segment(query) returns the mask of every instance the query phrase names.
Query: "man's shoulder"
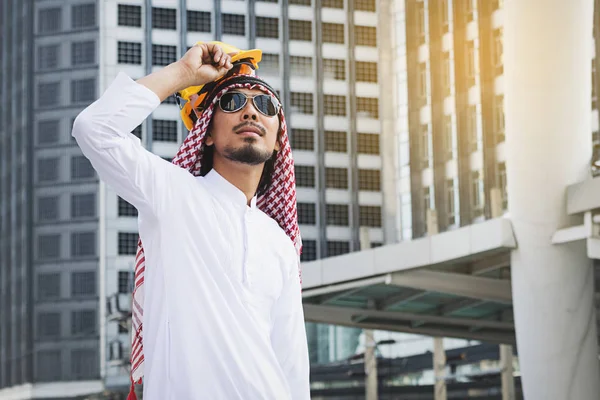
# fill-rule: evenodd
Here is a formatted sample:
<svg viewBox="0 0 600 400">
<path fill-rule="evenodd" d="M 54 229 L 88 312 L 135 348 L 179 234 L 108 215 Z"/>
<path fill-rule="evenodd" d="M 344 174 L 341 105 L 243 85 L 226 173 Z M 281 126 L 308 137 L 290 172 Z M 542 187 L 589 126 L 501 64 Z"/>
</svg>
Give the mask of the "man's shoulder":
<svg viewBox="0 0 600 400">
<path fill-rule="evenodd" d="M 285 232 L 274 219 L 269 216 L 261 210 L 259 210 L 259 214 L 262 222 L 264 223 L 266 229 L 268 229 L 269 233 L 273 235 L 277 240 L 277 244 L 281 246 L 285 246 L 286 248 L 291 247 L 295 253 L 295 248 L 293 242 Z"/>
</svg>

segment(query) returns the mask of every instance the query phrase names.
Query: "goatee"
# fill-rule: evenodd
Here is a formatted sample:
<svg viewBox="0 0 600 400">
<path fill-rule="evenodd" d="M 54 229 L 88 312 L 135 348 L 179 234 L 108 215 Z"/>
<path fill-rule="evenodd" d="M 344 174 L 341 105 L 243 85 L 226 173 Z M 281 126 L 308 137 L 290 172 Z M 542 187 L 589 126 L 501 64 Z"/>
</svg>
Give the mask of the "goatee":
<svg viewBox="0 0 600 400">
<path fill-rule="evenodd" d="M 229 147 L 225 148 L 224 155 L 229 160 L 250 165 L 257 165 L 262 164 L 269 160 L 272 157 L 273 153 L 265 150 L 256 149 L 252 144 L 253 140 L 251 138 L 252 142 L 247 140 L 247 144 L 239 148 L 235 148 Z"/>
</svg>

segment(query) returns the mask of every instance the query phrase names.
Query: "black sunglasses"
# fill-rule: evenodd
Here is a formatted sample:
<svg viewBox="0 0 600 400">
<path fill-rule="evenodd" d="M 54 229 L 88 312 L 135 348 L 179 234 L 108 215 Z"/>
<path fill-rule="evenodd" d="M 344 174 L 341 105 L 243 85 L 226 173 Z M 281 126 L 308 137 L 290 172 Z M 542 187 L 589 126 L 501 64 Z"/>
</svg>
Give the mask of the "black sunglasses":
<svg viewBox="0 0 600 400">
<path fill-rule="evenodd" d="M 228 92 L 223 95 L 219 101 L 219 106 L 222 111 L 228 113 L 234 113 L 244 108 L 247 103 L 248 99 L 252 99 L 255 108 L 264 115 L 271 117 L 277 115 L 281 106 L 278 100 L 267 94 L 260 94 L 252 96 L 239 92 Z"/>
</svg>

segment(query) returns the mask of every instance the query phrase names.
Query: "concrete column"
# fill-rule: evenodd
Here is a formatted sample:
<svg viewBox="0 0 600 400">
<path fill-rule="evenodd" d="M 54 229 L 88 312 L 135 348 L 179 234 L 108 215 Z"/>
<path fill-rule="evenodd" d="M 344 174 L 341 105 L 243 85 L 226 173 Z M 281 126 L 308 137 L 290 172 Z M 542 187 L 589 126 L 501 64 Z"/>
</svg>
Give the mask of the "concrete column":
<svg viewBox="0 0 600 400">
<path fill-rule="evenodd" d="M 504 46 L 505 74 L 506 155 L 509 211 L 518 245 L 511 258 L 513 300 L 517 342 L 525 399 L 563 400 L 568 399 L 597 400 L 600 392 L 600 381 L 592 267 L 583 242 L 555 245 L 550 244 L 552 234 L 559 228 L 569 226 L 572 222 L 566 214 L 565 195 L 566 186 L 586 178 L 591 149 L 591 119 L 590 115 L 593 0 L 506 0 L 503 20 L 505 36 Z"/>
<path fill-rule="evenodd" d="M 510 345 L 500 345 L 499 349 L 501 366 L 502 370 L 501 376 L 502 384 L 502 400 L 515 400 L 514 370 L 513 365 L 513 347 Z"/>
<path fill-rule="evenodd" d="M 365 338 L 365 351 L 364 362 L 366 378 L 365 379 L 365 400 L 378 400 L 378 376 L 376 352 L 376 343 L 373 330 L 364 330 Z M 361 250 L 366 250 L 371 248 L 370 235 L 368 227 L 360 227 L 359 232 L 359 237 Z"/>
<path fill-rule="evenodd" d="M 434 400 L 447 400 L 447 389 L 445 377 L 446 361 L 446 356 L 442 337 L 434 337 L 433 367 L 434 371 L 435 380 L 434 391 Z"/>
</svg>

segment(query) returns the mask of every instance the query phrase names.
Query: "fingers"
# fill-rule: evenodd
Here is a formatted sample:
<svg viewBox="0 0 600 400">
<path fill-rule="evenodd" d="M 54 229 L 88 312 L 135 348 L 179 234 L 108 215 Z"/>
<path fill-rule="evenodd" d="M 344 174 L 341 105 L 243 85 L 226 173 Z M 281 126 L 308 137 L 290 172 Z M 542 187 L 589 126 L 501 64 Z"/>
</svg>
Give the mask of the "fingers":
<svg viewBox="0 0 600 400">
<path fill-rule="evenodd" d="M 207 45 L 207 49 L 211 56 L 211 62 L 215 67 L 220 68 L 224 68 L 227 70 L 231 69 L 232 66 L 231 61 L 231 55 L 224 52 L 222 48 L 215 44 L 211 43 Z"/>
</svg>

